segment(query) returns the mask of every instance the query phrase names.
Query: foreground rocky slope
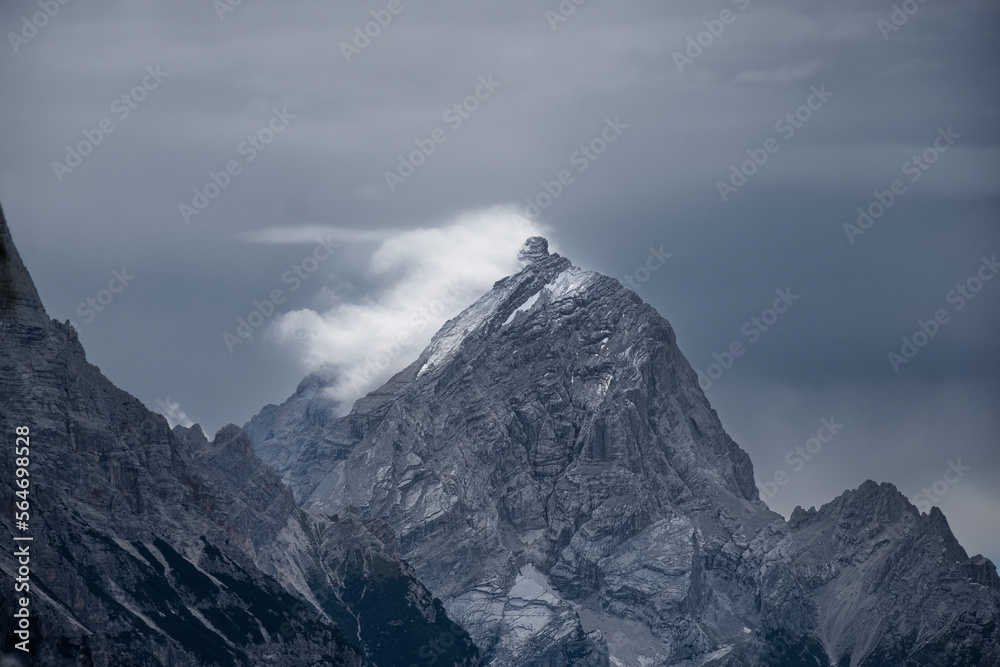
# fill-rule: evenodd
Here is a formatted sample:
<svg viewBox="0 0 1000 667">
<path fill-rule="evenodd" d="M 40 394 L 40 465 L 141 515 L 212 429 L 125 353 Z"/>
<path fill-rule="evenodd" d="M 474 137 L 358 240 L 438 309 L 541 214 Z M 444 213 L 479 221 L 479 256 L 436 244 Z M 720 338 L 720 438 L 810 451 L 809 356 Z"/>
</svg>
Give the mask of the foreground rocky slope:
<svg viewBox="0 0 1000 667">
<path fill-rule="evenodd" d="M 346 510 L 333 516 L 313 516 L 298 508 L 281 480 L 254 455 L 249 437 L 235 426 L 226 427 L 210 442 L 198 428 L 170 430 L 165 420 L 113 385 L 87 360 L 72 327 L 48 319 L 0 211 L 0 431 L 12 450 L 16 427 L 30 427 L 30 567 L 31 654 L 14 650 L 14 581 L 19 565 L 12 548 L 0 551 L 2 649 L 29 665 L 405 665 L 435 659 L 446 664 L 479 665 L 476 648 L 398 556 L 393 535 L 382 521 L 365 519 Z M 0 457 L 0 486 L 4 498 L 0 529 L 6 534 L 21 534 L 14 529 L 14 456 Z"/>
<path fill-rule="evenodd" d="M 996 665 L 1000 659 L 1000 589 L 992 562 L 967 558 L 938 510 L 922 517 L 892 486 L 867 483 L 817 511 L 798 511 L 787 524 L 758 498 L 749 457 L 727 436 L 678 348 L 670 324 L 614 279 L 575 268 L 565 258 L 548 253 L 545 239 L 532 238 L 521 252 L 523 271 L 504 280 L 441 330 L 416 361 L 337 419 L 338 406 L 324 395 L 336 375 L 321 373 L 306 378 L 286 404 L 267 407 L 245 427 L 263 458 L 274 466 L 309 511 L 336 513 L 350 506 L 366 517 L 383 519 L 399 535 L 399 550 L 453 617 L 469 630 L 490 665 L 697 665 L 758 666 Z"/>
</svg>

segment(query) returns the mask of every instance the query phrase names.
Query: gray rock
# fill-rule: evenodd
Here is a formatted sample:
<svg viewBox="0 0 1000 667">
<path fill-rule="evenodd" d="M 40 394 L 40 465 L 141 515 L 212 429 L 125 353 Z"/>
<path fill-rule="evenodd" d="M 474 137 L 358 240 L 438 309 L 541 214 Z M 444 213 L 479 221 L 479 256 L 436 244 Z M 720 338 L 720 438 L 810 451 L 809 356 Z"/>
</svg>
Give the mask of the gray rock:
<svg viewBox="0 0 1000 667">
<path fill-rule="evenodd" d="M 399 551 L 452 616 L 470 632 L 490 665 L 822 665 L 941 664 L 993 666 L 999 658 L 997 573 L 988 559 L 968 559 L 937 510 L 923 517 L 891 487 L 867 483 L 817 511 L 798 511 L 787 524 L 758 498 L 750 458 L 726 433 L 676 343 L 671 325 L 616 280 L 577 268 L 533 237 L 518 254 L 524 266 L 443 327 L 415 362 L 355 404 L 349 415 L 335 419 L 315 377 L 282 406 L 270 406 L 246 426 L 258 449 L 292 487 L 303 508 L 330 514 L 347 508 L 386 522 L 398 536 Z"/>
<path fill-rule="evenodd" d="M 72 326 L 49 320 L 13 243 L 0 210 L 0 430 L 12 451 L 16 426 L 30 427 L 30 625 L 30 665 L 384 665 L 417 662 L 431 656 L 446 664 L 480 665 L 474 644 L 400 558 L 386 524 L 345 511 L 329 516 L 312 516 L 296 506 L 290 490 L 255 456 L 250 438 L 239 427 L 227 426 L 210 442 L 199 427 L 170 429 L 165 419 L 110 383 L 86 358 Z M 0 551 L 0 610 L 5 651 L 14 645 L 11 619 L 17 604 L 12 582 L 19 565 L 12 548 Z M 0 527 L 6 535 L 14 532 L 14 455 L 0 456 L 0 488 L 6 500 Z"/>
<path fill-rule="evenodd" d="M 518 260 L 523 267 L 545 259 L 549 256 L 547 239 L 540 237 L 530 237 L 525 243 L 518 253 Z"/>
</svg>

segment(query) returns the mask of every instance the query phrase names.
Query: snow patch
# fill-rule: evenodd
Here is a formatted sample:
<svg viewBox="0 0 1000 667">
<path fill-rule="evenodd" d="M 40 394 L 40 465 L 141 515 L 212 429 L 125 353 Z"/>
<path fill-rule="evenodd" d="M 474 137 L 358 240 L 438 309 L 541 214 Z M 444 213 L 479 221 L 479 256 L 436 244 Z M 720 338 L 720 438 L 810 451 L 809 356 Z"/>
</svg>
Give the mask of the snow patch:
<svg viewBox="0 0 1000 667">
<path fill-rule="evenodd" d="M 455 318 L 447 323 L 432 340 L 428 348 L 429 356 L 416 375 L 421 376 L 432 367 L 441 367 L 455 352 L 469 335 L 481 327 L 497 310 L 509 295 L 509 290 L 495 289 L 485 295 Z M 555 279 L 543 288 L 550 291 L 553 298 L 559 298 L 581 294 L 600 274 L 574 267 L 570 267 L 557 275 Z M 515 312 L 532 307 L 540 294 L 541 290 Z M 506 324 L 513 320 L 509 318 Z"/>
<path fill-rule="evenodd" d="M 521 533 L 518 537 L 521 542 L 526 545 L 532 545 L 545 533 L 545 529 L 536 529 L 534 530 L 528 530 Z"/>
<path fill-rule="evenodd" d="M 156 546 L 151 543 L 147 543 L 143 543 L 147 549 L 159 562 L 163 567 L 165 571 L 163 576 L 166 578 L 171 574 L 172 570 L 168 562 Z"/>
<path fill-rule="evenodd" d="M 704 665 L 710 663 L 723 657 L 730 653 L 734 647 L 732 644 L 728 646 L 725 646 L 711 653 L 704 656 L 699 664 Z"/>
<path fill-rule="evenodd" d="M 537 301 L 542 291 L 540 290 L 527 299 L 523 304 L 513 311 L 503 324 L 505 326 L 511 323 L 514 319 L 517 313 L 522 312 L 527 312 Z"/>
<path fill-rule="evenodd" d="M 529 601 L 537 600 L 552 604 L 558 604 L 559 597 L 551 586 L 546 576 L 535 568 L 531 563 L 522 566 L 513 586 L 509 593 L 509 597 Z"/>
<path fill-rule="evenodd" d="M 431 366 L 440 367 L 457 350 L 468 334 L 477 329 L 494 313 L 499 306 L 503 295 L 495 290 L 485 295 L 455 318 L 447 323 L 433 338 L 429 347 L 430 355 L 418 373 L 418 377 L 428 370 Z"/>
<path fill-rule="evenodd" d="M 593 272 L 584 270 L 577 267 L 570 267 L 558 275 L 553 282 L 546 287 L 551 291 L 553 298 L 558 298 L 576 295 L 581 293 L 593 282 L 597 275 Z"/>
<path fill-rule="evenodd" d="M 530 564 L 522 566 L 508 594 L 502 620 L 507 628 L 508 641 L 515 645 L 523 644 L 559 618 L 559 608 L 562 602 L 548 581 L 547 577 Z"/>
<path fill-rule="evenodd" d="M 505 619 L 513 634 L 515 641 L 520 643 L 525 641 L 545 628 L 554 616 L 545 605 L 531 605 L 519 608 L 516 605 L 516 600 L 511 600 L 515 608 L 506 612 Z"/>
<path fill-rule="evenodd" d="M 140 611 L 137 607 L 133 605 L 131 599 L 115 581 L 108 582 L 108 591 L 114 600 L 132 614 L 143 621 L 149 628 L 165 636 L 170 636 L 151 619 Z"/>
<path fill-rule="evenodd" d="M 200 611 L 193 607 L 185 604 L 185 608 L 200 622 L 209 630 L 212 632 L 225 642 L 229 647 L 235 647 L 235 645 L 224 635 L 211 624 L 203 615 Z"/>
</svg>

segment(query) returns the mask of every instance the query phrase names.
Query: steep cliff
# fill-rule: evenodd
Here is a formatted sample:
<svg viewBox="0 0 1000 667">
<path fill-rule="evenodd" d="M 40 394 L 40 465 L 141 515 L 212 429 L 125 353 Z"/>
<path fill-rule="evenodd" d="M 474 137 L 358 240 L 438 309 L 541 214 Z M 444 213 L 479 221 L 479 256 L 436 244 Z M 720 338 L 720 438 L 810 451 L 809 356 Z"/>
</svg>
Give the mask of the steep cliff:
<svg viewBox="0 0 1000 667">
<path fill-rule="evenodd" d="M 295 506 L 290 490 L 254 455 L 249 437 L 235 426 L 226 427 L 210 443 L 199 428 L 170 430 L 165 419 L 113 385 L 87 360 L 73 328 L 48 319 L 0 210 L 0 429 L 12 454 L 0 458 L 0 486 L 4 499 L 0 525 L 6 534 L 29 536 L 30 592 L 14 594 L 12 582 L 21 564 L 11 548 L 0 551 L 0 570 L 7 582 L 0 590 L 4 651 L 14 646 L 13 615 L 21 595 L 30 596 L 30 653 L 13 652 L 28 665 L 379 665 L 419 663 L 428 655 L 459 665 L 479 665 L 476 648 L 398 556 L 391 534 L 381 522 L 365 520 L 347 510 L 330 517 L 312 516 Z M 30 515 L 28 531 L 13 525 L 15 505 L 14 441 L 16 427 L 30 429 Z"/>
</svg>

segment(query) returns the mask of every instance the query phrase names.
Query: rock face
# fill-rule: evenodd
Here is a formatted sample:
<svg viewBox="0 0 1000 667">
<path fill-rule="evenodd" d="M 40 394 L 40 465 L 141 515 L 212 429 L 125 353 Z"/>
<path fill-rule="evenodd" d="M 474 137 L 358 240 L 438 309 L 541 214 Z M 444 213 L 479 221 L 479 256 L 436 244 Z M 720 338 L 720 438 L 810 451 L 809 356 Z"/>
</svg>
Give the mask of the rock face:
<svg viewBox="0 0 1000 667">
<path fill-rule="evenodd" d="M 322 374 L 310 376 L 284 405 L 267 407 L 245 427 L 261 455 L 279 471 L 305 509 L 332 514 L 347 509 L 385 521 L 398 536 L 399 551 L 452 616 L 470 632 L 488 664 L 497 666 L 628 665 L 794 666 L 963 665 L 994 667 L 1000 659 L 1000 589 L 992 562 L 967 557 L 938 511 L 922 516 L 890 485 L 867 483 L 818 510 L 798 511 L 787 523 L 758 498 L 750 458 L 727 436 L 677 345 L 671 325 L 616 280 L 577 268 L 547 249 L 545 239 L 531 238 L 518 256 L 524 266 L 443 327 L 418 359 L 338 419 Z"/>
<path fill-rule="evenodd" d="M 48 319 L 0 211 L 0 427 L 11 453 L 0 458 L 0 486 L 4 499 L 0 522 L 4 534 L 20 534 L 14 528 L 14 428 L 30 428 L 30 624 L 30 655 L 14 652 L 25 665 L 345 665 L 419 664 L 430 657 L 455 665 L 479 665 L 476 648 L 399 556 L 388 525 L 345 510 L 333 516 L 313 516 L 297 507 L 290 491 L 254 454 L 250 438 L 237 426 L 224 427 L 210 443 L 199 427 L 170 430 L 165 420 L 110 383 L 87 359 L 72 327 Z M 12 583 L 19 566 L 11 548 L 0 552 L 3 652 L 14 646 L 13 614 L 17 604 Z"/>
</svg>

